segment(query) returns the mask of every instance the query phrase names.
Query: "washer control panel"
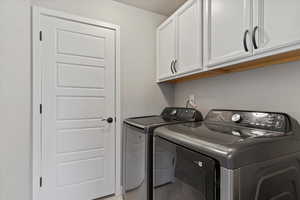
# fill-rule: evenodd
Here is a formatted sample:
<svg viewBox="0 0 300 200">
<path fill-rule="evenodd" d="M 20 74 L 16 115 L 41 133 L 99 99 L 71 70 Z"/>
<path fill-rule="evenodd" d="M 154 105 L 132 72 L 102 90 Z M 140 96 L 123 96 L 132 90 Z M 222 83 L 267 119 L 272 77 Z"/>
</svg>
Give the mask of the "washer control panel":
<svg viewBox="0 0 300 200">
<path fill-rule="evenodd" d="M 284 132 L 288 130 L 289 126 L 289 124 L 288 115 L 287 115 L 283 113 L 261 112 L 257 111 L 241 111 L 215 110 L 211 110 L 206 117 L 206 121 L 218 122 L 229 123 L 236 125 L 255 128 L 276 131 Z"/>
<path fill-rule="evenodd" d="M 164 109 L 161 115 L 162 116 L 167 119 L 170 119 L 180 121 L 188 121 L 195 122 L 202 121 L 203 119 L 202 115 L 198 110 L 190 108 L 172 107 L 168 107 Z"/>
</svg>

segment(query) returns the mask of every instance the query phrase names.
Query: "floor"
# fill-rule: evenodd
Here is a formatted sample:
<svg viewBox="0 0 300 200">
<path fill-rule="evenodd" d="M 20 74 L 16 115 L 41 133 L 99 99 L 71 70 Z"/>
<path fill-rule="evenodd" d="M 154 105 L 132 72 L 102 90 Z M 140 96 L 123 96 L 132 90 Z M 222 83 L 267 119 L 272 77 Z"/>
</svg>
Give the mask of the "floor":
<svg viewBox="0 0 300 200">
<path fill-rule="evenodd" d="M 122 196 L 112 196 L 114 197 L 110 197 L 97 199 L 95 200 L 122 200 Z"/>
</svg>

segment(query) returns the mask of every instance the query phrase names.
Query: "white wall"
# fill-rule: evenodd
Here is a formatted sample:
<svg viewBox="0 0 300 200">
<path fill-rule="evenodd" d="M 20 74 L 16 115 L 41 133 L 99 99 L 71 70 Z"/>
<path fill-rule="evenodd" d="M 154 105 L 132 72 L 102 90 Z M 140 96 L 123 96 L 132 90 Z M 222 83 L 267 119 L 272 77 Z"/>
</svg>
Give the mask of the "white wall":
<svg viewBox="0 0 300 200">
<path fill-rule="evenodd" d="M 31 132 L 30 128 L 31 106 L 31 45 L 30 0 L 0 0 L 0 126 L 0 200 L 31 200 Z M 166 86 L 159 88 L 155 83 L 155 29 L 166 17 L 121 4 L 110 0 L 34 0 L 33 4 L 66 12 L 90 18 L 97 19 L 117 24 L 121 26 L 121 54 L 123 101 L 122 100 L 124 117 L 146 114 L 152 114 L 160 112 L 162 108 L 168 104 L 172 104 L 172 87 Z"/>
<path fill-rule="evenodd" d="M 205 114 L 212 108 L 239 109 L 257 110 L 276 111 L 287 112 L 300 121 L 300 62 L 291 62 L 293 63 L 282 64 L 254 70 L 224 75 L 182 83 L 178 83 L 175 87 L 175 105 L 184 105 L 184 100 L 187 95 L 192 94 L 196 94 L 196 100 L 200 110 Z"/>
<path fill-rule="evenodd" d="M 31 172 L 30 167 L 31 163 L 30 158 L 31 143 L 30 124 L 31 81 L 30 56 L 30 6 L 29 1 L 23 0 L 0 0 L 0 200 L 30 200 L 30 180 Z"/>
</svg>

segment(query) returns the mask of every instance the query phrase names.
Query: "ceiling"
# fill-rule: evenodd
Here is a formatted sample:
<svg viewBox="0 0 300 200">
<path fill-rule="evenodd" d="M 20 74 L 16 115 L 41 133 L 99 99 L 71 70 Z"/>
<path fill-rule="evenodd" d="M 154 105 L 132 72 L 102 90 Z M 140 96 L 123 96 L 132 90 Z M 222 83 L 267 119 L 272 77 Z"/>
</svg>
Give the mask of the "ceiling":
<svg viewBox="0 0 300 200">
<path fill-rule="evenodd" d="M 157 13 L 167 16 L 169 16 L 179 7 L 185 2 L 188 0 L 114 0 L 120 2 L 133 6 L 147 10 Z"/>
</svg>

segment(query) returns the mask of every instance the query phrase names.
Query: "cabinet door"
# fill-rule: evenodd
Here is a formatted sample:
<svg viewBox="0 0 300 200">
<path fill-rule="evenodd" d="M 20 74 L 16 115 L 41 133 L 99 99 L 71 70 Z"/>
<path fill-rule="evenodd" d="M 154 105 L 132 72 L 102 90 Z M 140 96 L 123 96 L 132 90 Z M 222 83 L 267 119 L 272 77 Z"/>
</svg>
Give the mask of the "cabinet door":
<svg viewBox="0 0 300 200">
<path fill-rule="evenodd" d="M 256 38 L 258 49 L 255 50 L 255 53 L 269 51 L 286 47 L 297 44 L 300 44 L 300 25 L 299 21 L 300 17 L 300 0 L 254 0 L 254 28 L 256 31 Z"/>
<path fill-rule="evenodd" d="M 167 78 L 172 76 L 173 74 L 172 63 L 175 59 L 176 44 L 175 39 L 176 41 L 176 25 L 175 18 L 170 18 L 159 27 L 157 31 L 157 72 L 158 80 L 166 79 Z"/>
<path fill-rule="evenodd" d="M 178 74 L 183 73 L 194 71 L 202 68 L 202 8 L 202 1 L 196 0 L 189 0 L 184 6 L 179 9 L 176 15 L 177 19 L 177 57 L 175 65 L 175 69 Z"/>
<path fill-rule="evenodd" d="M 250 38 L 252 26 L 251 25 L 251 4 L 250 0 L 204 0 L 204 63 L 206 67 L 212 67 L 215 65 L 237 60 L 252 55 L 252 46 Z"/>
</svg>

